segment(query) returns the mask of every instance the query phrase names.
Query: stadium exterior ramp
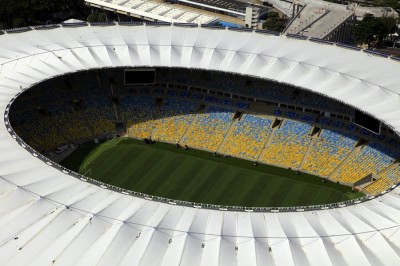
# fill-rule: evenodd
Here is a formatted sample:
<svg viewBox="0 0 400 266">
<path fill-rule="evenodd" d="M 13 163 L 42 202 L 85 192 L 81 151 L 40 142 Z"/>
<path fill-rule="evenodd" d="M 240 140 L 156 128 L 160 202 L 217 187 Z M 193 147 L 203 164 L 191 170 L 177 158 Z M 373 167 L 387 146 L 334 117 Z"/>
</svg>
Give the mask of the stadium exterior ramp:
<svg viewBox="0 0 400 266">
<path fill-rule="evenodd" d="M 400 64 L 394 60 L 340 47 L 280 36 L 270 36 L 259 33 L 197 27 L 146 25 L 133 26 L 113 25 L 88 25 L 82 23 L 72 26 L 52 26 L 48 28 L 26 28 L 4 32 L 0 37 L 0 108 L 5 117 L 0 126 L 0 265 L 323 265 L 400 265 L 400 192 L 397 187 L 379 197 L 359 202 L 310 208 L 266 209 L 211 209 L 173 201 L 162 202 L 124 191 L 94 182 L 82 177 L 78 178 L 30 149 L 9 127 L 7 112 L 11 101 L 21 91 L 42 80 L 83 69 L 123 66 L 158 66 L 212 69 L 258 76 L 292 84 L 332 97 L 368 112 L 389 125 L 398 133 L 400 129 Z"/>
</svg>

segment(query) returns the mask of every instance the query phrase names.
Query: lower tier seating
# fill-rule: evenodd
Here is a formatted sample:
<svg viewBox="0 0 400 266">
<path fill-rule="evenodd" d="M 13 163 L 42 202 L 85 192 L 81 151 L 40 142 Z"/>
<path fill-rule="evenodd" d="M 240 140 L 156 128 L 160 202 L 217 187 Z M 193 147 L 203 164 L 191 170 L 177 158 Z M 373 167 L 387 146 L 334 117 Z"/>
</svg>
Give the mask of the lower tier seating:
<svg viewBox="0 0 400 266">
<path fill-rule="evenodd" d="M 304 166 L 303 164 L 303 169 L 307 171 L 318 175 L 325 176 L 329 176 L 349 154 L 354 148 L 358 138 L 356 136 L 336 130 L 330 129 L 323 129 L 319 136 L 313 144 L 307 157 Z"/>
<path fill-rule="evenodd" d="M 95 135 L 97 136 L 106 134 L 111 133 L 115 131 L 115 125 L 114 121 L 115 119 L 115 115 L 110 102 L 107 98 L 99 98 L 95 99 L 88 99 L 86 103 L 88 107 L 83 111 L 89 124 L 93 130 Z"/>
<path fill-rule="evenodd" d="M 397 183 L 400 181 L 400 164 L 397 164 L 397 165 L 384 172 L 384 173 L 380 175 L 380 178 L 367 186 L 364 189 L 365 192 L 372 195 L 376 195 Z"/>
<path fill-rule="evenodd" d="M 263 154 L 260 159 L 261 162 L 279 165 L 285 167 L 298 168 L 300 165 L 307 149 L 307 148 L 311 141 L 310 130 L 311 132 L 312 127 L 311 125 L 298 122 L 290 120 L 285 120 L 280 128 L 275 131 L 272 137 L 271 141 Z"/>
<path fill-rule="evenodd" d="M 228 136 L 224 146 L 220 148 L 220 152 L 234 156 L 253 160 L 257 160 L 259 156 L 262 151 L 265 144 L 269 137 L 272 130 L 271 127 L 273 121 L 268 118 L 260 117 L 253 115 L 245 114 L 235 125 L 235 127 L 230 135 Z"/>
<path fill-rule="evenodd" d="M 392 150 L 380 143 L 375 142 L 371 142 L 364 146 L 353 155 L 346 163 L 332 178 L 335 180 L 340 180 L 340 181 L 353 183 L 357 181 L 371 173 L 376 174 L 384 169 L 394 162 L 394 160 L 400 156 L 400 151 Z"/>
<path fill-rule="evenodd" d="M 129 96 L 127 97 L 123 97 L 121 102 L 120 109 L 121 118 L 127 121 L 127 127 L 128 135 L 131 137 L 143 139 L 144 138 L 151 138 L 154 125 L 155 113 L 154 102 L 154 98 L 149 96 Z"/>
<path fill-rule="evenodd" d="M 195 111 L 199 103 L 190 101 L 170 98 L 166 98 L 164 105 L 160 107 L 160 114 L 161 118 L 157 119 L 155 123 L 155 128 L 153 138 L 161 141 L 173 143 L 178 143 L 185 133 L 190 125 L 195 115 Z"/>
<path fill-rule="evenodd" d="M 209 150 L 215 152 L 219 147 L 227 133 L 232 122 L 233 112 L 227 109 L 216 107 L 211 106 L 204 114 L 198 114 L 194 122 L 193 121 L 191 126 L 185 137 L 182 139 L 182 143 L 192 147 Z"/>
</svg>

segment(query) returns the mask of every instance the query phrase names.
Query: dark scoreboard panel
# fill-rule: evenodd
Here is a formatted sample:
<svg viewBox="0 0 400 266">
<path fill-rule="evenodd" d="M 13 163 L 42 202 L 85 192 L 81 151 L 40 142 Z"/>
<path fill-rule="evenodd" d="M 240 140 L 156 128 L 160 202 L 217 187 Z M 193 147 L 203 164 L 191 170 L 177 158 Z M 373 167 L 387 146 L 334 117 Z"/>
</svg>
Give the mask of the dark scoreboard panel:
<svg viewBox="0 0 400 266">
<path fill-rule="evenodd" d="M 156 73 L 155 69 L 149 69 L 145 68 L 147 69 L 125 69 L 124 74 L 124 80 L 125 85 L 129 85 L 148 84 L 153 84 L 155 83 L 155 79 Z"/>
<path fill-rule="evenodd" d="M 371 131 L 377 134 L 380 134 L 380 128 L 381 124 L 380 121 L 368 115 L 357 110 L 355 110 L 354 121 L 354 123 Z"/>
</svg>

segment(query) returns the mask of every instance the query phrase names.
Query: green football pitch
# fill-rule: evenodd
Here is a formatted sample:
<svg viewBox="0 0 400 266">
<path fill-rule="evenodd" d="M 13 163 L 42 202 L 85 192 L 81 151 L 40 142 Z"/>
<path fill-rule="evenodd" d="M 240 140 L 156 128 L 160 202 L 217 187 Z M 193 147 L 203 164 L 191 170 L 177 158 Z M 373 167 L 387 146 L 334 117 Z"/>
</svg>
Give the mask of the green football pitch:
<svg viewBox="0 0 400 266">
<path fill-rule="evenodd" d="M 237 206 L 266 207 L 299 206 L 332 203 L 351 199 L 364 195 L 360 193 L 350 193 L 351 188 L 331 182 L 321 183 L 321 178 L 303 173 L 297 174 L 291 170 L 265 165 L 254 166 L 252 162 L 234 158 L 214 157 L 212 153 L 192 149 L 188 150 L 178 149 L 174 145 L 162 143 L 146 144 L 142 141 L 124 138 L 119 138 L 98 144 L 88 143 L 82 145 L 60 163 L 65 167 L 103 182 L 126 189 L 151 195 L 180 200 L 211 204 Z"/>
</svg>

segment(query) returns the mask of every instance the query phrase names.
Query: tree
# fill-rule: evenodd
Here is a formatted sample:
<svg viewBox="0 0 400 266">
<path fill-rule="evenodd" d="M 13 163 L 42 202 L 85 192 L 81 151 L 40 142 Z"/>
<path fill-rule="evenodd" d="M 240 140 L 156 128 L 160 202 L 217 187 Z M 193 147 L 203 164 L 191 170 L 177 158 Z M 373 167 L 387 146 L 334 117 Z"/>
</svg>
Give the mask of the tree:
<svg viewBox="0 0 400 266">
<path fill-rule="evenodd" d="M 372 47 L 378 43 L 382 43 L 385 38 L 387 38 L 388 34 L 395 32 L 397 28 L 396 23 L 396 19 L 392 17 L 383 17 L 377 18 L 370 14 L 365 14 L 362 21 L 357 23 L 354 29 L 354 33 L 356 40 L 357 44 L 367 44 L 368 48 Z"/>
<path fill-rule="evenodd" d="M 395 10 L 399 9 L 400 8 L 399 1 L 397 0 L 380 0 L 382 1 L 377 1 L 379 2 L 375 5 L 378 6 L 387 7 L 391 7 Z"/>
<path fill-rule="evenodd" d="M 23 19 L 19 18 L 14 18 L 16 19 L 13 19 L 12 23 L 12 27 L 15 28 L 24 27 L 25 25 L 25 23 Z"/>
<path fill-rule="evenodd" d="M 284 18 L 280 18 L 278 13 L 272 11 L 268 13 L 268 17 L 262 26 L 264 30 L 265 29 L 281 32 L 286 28 L 286 26 L 288 19 Z"/>
<path fill-rule="evenodd" d="M 375 35 L 378 30 L 379 24 L 375 17 L 371 14 L 365 14 L 362 20 L 355 25 L 354 29 L 354 33 L 356 40 L 357 44 L 367 44 L 369 48 L 376 39 Z"/>
<path fill-rule="evenodd" d="M 389 34 L 392 34 L 396 32 L 397 28 L 397 23 L 395 18 L 391 17 L 381 17 L 377 19 L 380 25 L 379 40 L 379 41 L 383 41 Z"/>
<path fill-rule="evenodd" d="M 94 12 L 92 13 L 90 13 L 87 18 L 87 21 L 91 23 L 96 22 L 103 22 L 107 20 L 106 15 L 104 13 Z"/>
<path fill-rule="evenodd" d="M 107 21 L 107 17 L 105 13 L 99 13 L 98 18 L 97 18 L 99 22 L 102 22 Z"/>
<path fill-rule="evenodd" d="M 56 0 L 58 1 L 50 0 L 0 0 L 0 23 L 6 28 L 35 25 L 40 25 L 50 21 L 60 22 L 62 15 L 58 20 L 56 14 L 62 14 L 64 17 L 72 15 L 77 18 L 86 18 L 89 10 L 84 4 L 84 0 Z"/>
<path fill-rule="evenodd" d="M 87 18 L 87 20 L 86 18 L 87 22 L 91 22 L 89 23 L 96 22 L 97 20 L 97 12 L 92 12 L 94 13 L 90 13 Z"/>
</svg>

